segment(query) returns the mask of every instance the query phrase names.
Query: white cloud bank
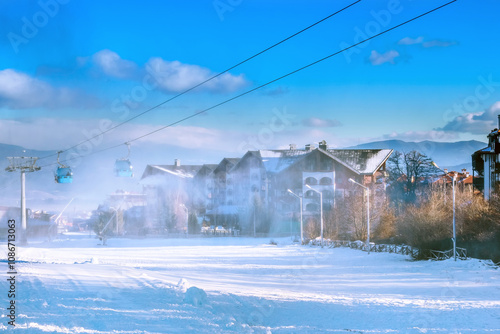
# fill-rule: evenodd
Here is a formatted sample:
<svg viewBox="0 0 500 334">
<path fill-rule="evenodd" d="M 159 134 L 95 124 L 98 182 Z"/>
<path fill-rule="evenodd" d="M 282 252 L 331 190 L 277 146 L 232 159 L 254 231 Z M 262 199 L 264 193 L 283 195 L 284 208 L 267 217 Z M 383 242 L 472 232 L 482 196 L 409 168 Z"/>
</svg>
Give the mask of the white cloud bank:
<svg viewBox="0 0 500 334">
<path fill-rule="evenodd" d="M 104 75 L 119 79 L 130 79 L 142 82 L 146 76 L 150 76 L 155 80 L 157 88 L 163 92 L 172 93 L 176 93 L 184 91 L 209 79 L 216 74 L 207 68 L 196 65 L 183 63 L 179 61 L 170 61 L 157 57 L 151 58 L 144 66 L 140 66 L 133 62 L 122 58 L 115 52 L 108 50 L 101 50 L 92 56 L 92 62 Z M 222 93 L 235 91 L 249 84 L 242 74 L 238 75 L 233 75 L 229 73 L 225 73 L 200 86 L 196 91 L 207 91 L 217 93 Z"/>
<path fill-rule="evenodd" d="M 498 123 L 497 118 L 500 113 L 500 101 L 498 101 L 482 112 L 472 113 L 468 113 L 455 117 L 452 121 L 448 122 L 445 126 L 435 130 L 450 132 L 457 132 L 474 134 L 485 135 L 490 132 L 494 128 L 498 128 Z"/>
<path fill-rule="evenodd" d="M 81 150 L 87 152 L 90 145 L 90 151 L 94 151 L 115 145 L 138 137 L 158 129 L 158 125 L 135 124 L 129 123 L 108 132 L 101 136 L 102 131 L 110 128 L 112 123 L 108 120 L 91 119 L 81 120 L 45 118 L 25 118 L 13 120 L 0 120 L 0 143 L 22 146 L 29 149 L 42 150 L 64 150 L 85 140 L 92 139 Z M 243 141 L 245 134 L 237 131 L 191 126 L 175 126 L 158 132 L 132 144 L 134 146 L 153 144 L 170 145 L 184 148 L 199 149 L 208 148 L 229 151 L 236 151 L 238 142 Z"/>
<path fill-rule="evenodd" d="M 0 106 L 15 109 L 44 108 L 53 109 L 62 108 L 71 106 L 76 107 L 85 107 L 97 101 L 94 99 L 90 99 L 77 92 L 67 88 L 54 87 L 48 83 L 39 79 L 30 76 L 24 73 L 11 69 L 0 70 Z"/>
<path fill-rule="evenodd" d="M 121 79 L 129 79 L 133 78 L 137 76 L 138 66 L 134 62 L 122 59 L 119 55 L 111 50 L 106 49 L 100 51 L 96 53 L 92 56 L 92 61 L 105 75 Z"/>
</svg>

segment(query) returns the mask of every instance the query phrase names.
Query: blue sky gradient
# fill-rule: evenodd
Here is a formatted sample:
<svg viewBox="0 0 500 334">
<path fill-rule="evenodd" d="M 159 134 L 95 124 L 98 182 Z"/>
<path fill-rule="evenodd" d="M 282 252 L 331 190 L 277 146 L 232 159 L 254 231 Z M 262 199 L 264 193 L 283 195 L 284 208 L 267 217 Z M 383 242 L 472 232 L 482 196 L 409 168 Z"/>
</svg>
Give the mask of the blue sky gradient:
<svg viewBox="0 0 500 334">
<path fill-rule="evenodd" d="M 0 142 L 45 150 L 66 149 L 107 127 L 102 123 L 117 124 L 161 102 L 292 34 L 354 1 L 218 1 L 91 1 L 63 0 L 21 1 L 0 1 L 0 134 Z M 486 132 L 496 126 L 500 108 L 499 27 L 497 18 L 500 6 L 497 0 L 479 1 L 459 1 L 346 52 L 255 92 L 134 143 L 136 147 L 157 145 L 171 147 L 176 153 L 182 148 L 201 149 L 196 161 L 203 160 L 204 152 L 217 151 L 222 156 L 239 156 L 247 148 L 284 148 L 291 142 L 301 146 L 325 139 L 333 148 L 386 139 L 452 141 L 476 139 L 485 141 Z M 363 1 L 356 5 L 208 84 L 173 101 L 105 135 L 93 150 L 124 142 L 216 104 L 287 73 L 447 2 L 443 1 Z M 279 115 L 289 115 L 279 121 Z"/>
</svg>

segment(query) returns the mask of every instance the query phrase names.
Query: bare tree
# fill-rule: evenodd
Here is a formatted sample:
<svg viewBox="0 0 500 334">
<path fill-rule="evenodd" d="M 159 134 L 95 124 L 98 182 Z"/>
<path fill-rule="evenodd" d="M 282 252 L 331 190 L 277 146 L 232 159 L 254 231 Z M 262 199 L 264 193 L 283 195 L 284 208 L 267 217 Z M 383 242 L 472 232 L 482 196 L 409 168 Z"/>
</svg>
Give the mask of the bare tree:
<svg viewBox="0 0 500 334">
<path fill-rule="evenodd" d="M 389 193 L 393 201 L 398 203 L 405 202 L 416 202 L 416 192 L 420 185 L 424 183 L 427 177 L 435 173 L 436 169 L 432 164 L 432 160 L 424 154 L 414 150 L 409 152 L 402 152 L 396 151 L 389 159 L 389 176 L 390 184 Z"/>
</svg>

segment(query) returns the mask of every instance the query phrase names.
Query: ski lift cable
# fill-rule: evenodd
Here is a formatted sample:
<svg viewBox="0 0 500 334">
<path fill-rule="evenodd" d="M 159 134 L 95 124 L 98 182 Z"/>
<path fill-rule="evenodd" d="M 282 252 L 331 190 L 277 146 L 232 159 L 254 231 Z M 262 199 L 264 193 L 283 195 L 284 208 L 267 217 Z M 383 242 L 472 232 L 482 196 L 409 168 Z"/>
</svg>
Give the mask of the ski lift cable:
<svg viewBox="0 0 500 334">
<path fill-rule="evenodd" d="M 329 55 L 315 61 L 286 74 L 272 80 L 266 83 L 251 89 L 198 112 L 192 114 L 169 124 L 135 138 L 127 141 L 129 143 L 136 141 L 163 130 L 195 117 L 208 111 L 214 109 L 227 103 L 249 94 L 255 91 L 285 78 L 333 57 L 368 41 L 378 37 L 418 19 L 445 7 L 457 1 L 458 0 L 453 0 L 421 14 L 399 24 L 347 47 Z M 88 156 L 106 151 L 123 145 L 125 143 L 120 143 L 120 144 L 101 149 L 88 154 L 70 158 L 64 161 L 73 160 L 79 158 Z M 43 167 L 52 166 L 54 164 L 49 164 Z"/>
<path fill-rule="evenodd" d="M 185 90 L 162 102 L 108 129 L 92 137 L 78 143 L 60 152 L 64 152 L 70 150 L 82 144 L 90 141 L 121 126 L 146 114 L 162 106 L 207 83 L 236 68 L 270 50 L 291 39 L 304 32 L 325 21 L 342 12 L 362 1 L 363 0 L 358 0 L 341 9 L 308 26 L 278 42 L 236 64 L 231 66 L 225 70 L 216 74 L 205 80 Z M 55 153 L 41 158 L 40 159 L 48 158 L 56 155 Z"/>
</svg>

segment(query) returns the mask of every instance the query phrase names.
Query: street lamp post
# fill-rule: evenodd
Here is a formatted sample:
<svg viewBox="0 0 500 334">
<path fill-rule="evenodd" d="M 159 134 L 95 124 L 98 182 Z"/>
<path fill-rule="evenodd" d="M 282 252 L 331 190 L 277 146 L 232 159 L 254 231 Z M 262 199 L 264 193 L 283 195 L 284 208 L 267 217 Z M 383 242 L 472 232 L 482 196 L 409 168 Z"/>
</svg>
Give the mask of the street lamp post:
<svg viewBox="0 0 500 334">
<path fill-rule="evenodd" d="M 314 189 L 307 184 L 306 183 L 306 187 L 320 195 L 320 216 L 321 234 L 321 247 L 323 247 L 323 211 L 323 207 L 322 192 L 318 191 L 319 190 Z"/>
<path fill-rule="evenodd" d="M 452 186 L 453 206 L 453 223 L 452 221 L 453 227 L 453 238 L 452 236 L 453 248 L 454 260 L 455 262 L 457 258 L 456 247 L 456 200 L 455 202 L 456 194 L 455 186 L 456 180 L 456 173 L 453 174 L 453 177 L 450 177 L 449 174 L 442 169 L 438 167 L 436 163 L 431 161 L 431 165 L 438 169 L 442 171 L 446 176 L 451 178 L 452 182 Z"/>
<path fill-rule="evenodd" d="M 366 243 L 368 252 L 369 255 L 370 253 L 370 189 L 367 187 L 355 181 L 351 178 L 349 178 L 349 182 L 350 182 L 357 185 L 361 187 L 366 191 L 367 197 L 367 239 Z"/>
<path fill-rule="evenodd" d="M 287 189 L 288 192 L 299 199 L 300 203 L 300 232 L 301 244 L 303 244 L 303 207 L 302 209 L 303 204 L 302 197 L 296 194 L 289 189 Z"/>
</svg>

